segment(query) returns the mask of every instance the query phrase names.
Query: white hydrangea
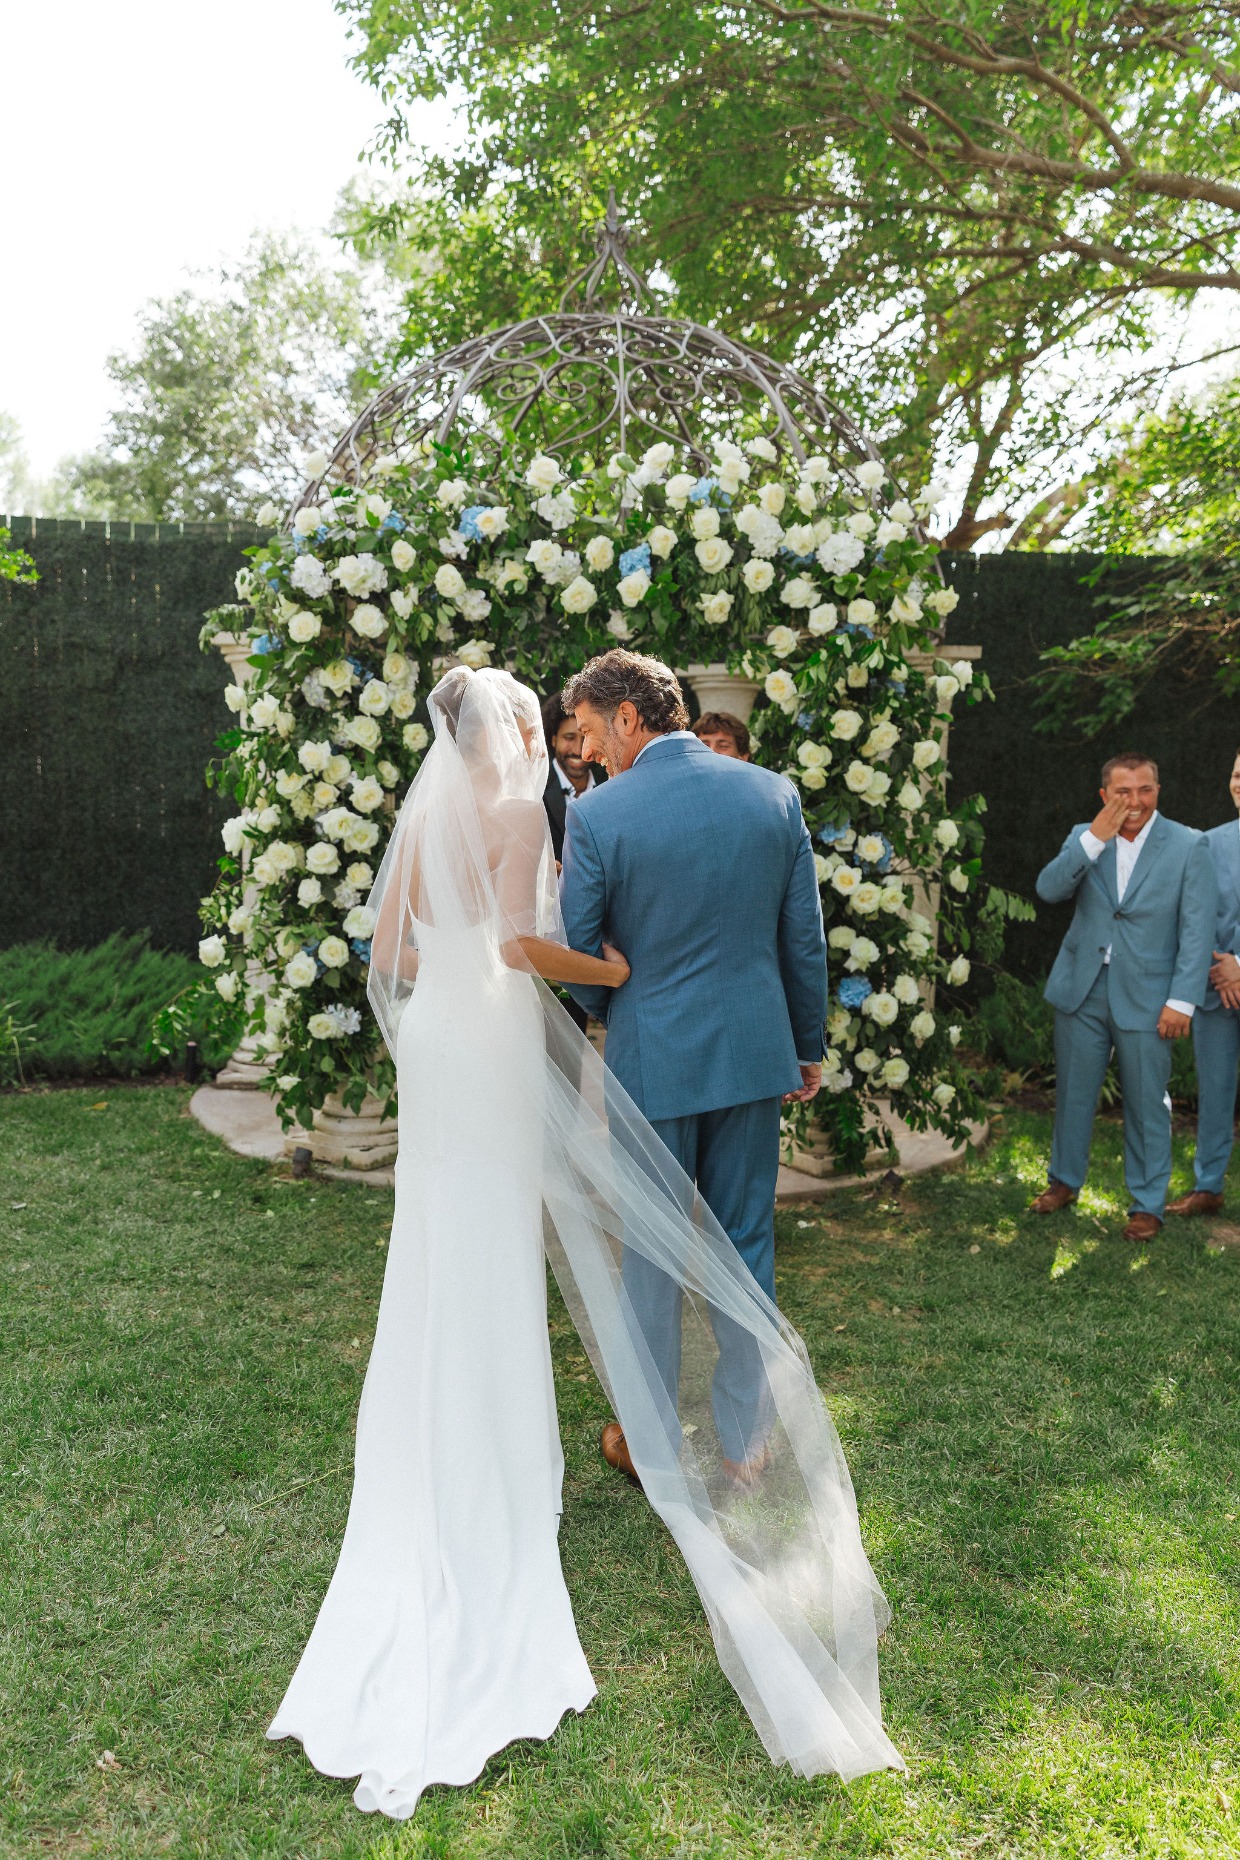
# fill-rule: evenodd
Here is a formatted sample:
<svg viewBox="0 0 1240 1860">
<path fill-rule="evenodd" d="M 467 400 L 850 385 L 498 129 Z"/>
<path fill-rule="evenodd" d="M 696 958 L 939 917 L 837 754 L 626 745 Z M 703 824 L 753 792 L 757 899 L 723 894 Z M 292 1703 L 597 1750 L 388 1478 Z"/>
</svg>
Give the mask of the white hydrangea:
<svg viewBox="0 0 1240 1860">
<path fill-rule="evenodd" d="M 826 538 L 817 549 L 817 559 L 824 572 L 832 576 L 848 574 L 860 563 L 864 555 L 864 546 L 859 539 L 845 531 L 839 531 Z"/>
<path fill-rule="evenodd" d="M 879 460 L 867 460 L 853 469 L 853 475 L 858 483 L 867 491 L 877 490 L 886 478 L 885 468 Z"/>
<path fill-rule="evenodd" d="M 360 599 L 371 593 L 383 591 L 387 586 L 387 570 L 372 553 L 342 556 L 336 565 L 335 580 L 349 595 Z"/>
</svg>

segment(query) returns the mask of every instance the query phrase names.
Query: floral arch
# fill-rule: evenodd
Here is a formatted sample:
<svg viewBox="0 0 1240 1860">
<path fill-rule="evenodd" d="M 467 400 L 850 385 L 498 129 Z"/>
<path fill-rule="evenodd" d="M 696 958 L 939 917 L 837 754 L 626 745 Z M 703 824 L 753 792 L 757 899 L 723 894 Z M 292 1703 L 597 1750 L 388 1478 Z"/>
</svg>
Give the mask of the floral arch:
<svg viewBox="0 0 1240 1860">
<path fill-rule="evenodd" d="M 239 607 L 209 615 L 204 640 L 230 629 L 244 672 L 226 694 L 236 719 L 213 777 L 236 797 L 215 889 L 204 905 L 203 984 L 164 1021 L 166 1037 L 205 1001 L 260 1047 L 285 1126 L 314 1128 L 329 1101 L 358 1112 L 372 1092 L 391 1114 L 395 1081 L 367 1014 L 368 893 L 401 797 L 428 746 L 423 699 L 444 665 L 502 663 L 541 690 L 620 640 L 677 664 L 722 662 L 762 693 L 752 725 L 757 758 L 795 781 L 815 843 L 833 973 L 825 1087 L 811 1113 L 842 1166 L 862 1161 L 890 1101 L 915 1128 L 933 1125 L 958 1138 L 978 1103 L 935 988 L 966 981 L 979 904 L 981 800 L 948 807 L 944 746 L 952 705 L 985 695 L 969 661 L 939 657 L 936 640 L 954 603 L 923 525 L 941 493 L 933 484 L 906 498 L 867 437 L 802 376 L 702 326 L 644 315 L 613 198 L 592 265 L 570 289 L 584 304 L 493 333 L 438 356 L 380 394 L 333 450 L 307 461 L 308 480 L 281 529 L 238 576 Z M 620 308 L 600 309 L 597 290 L 614 273 Z M 993 917 L 1008 901 L 990 891 L 982 908 Z"/>
</svg>

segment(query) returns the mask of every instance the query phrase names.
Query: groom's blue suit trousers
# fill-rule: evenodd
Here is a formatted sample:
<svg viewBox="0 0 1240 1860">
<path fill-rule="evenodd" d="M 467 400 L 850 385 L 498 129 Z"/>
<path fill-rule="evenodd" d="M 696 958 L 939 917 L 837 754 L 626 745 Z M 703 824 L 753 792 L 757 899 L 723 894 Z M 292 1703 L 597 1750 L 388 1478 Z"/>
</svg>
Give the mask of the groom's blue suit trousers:
<svg viewBox="0 0 1240 1860">
<path fill-rule="evenodd" d="M 1123 1100 L 1124 1167 L 1131 1213 L 1140 1212 L 1163 1218 L 1172 1163 L 1170 1099 L 1167 1095 L 1173 1046 L 1153 1029 L 1128 1030 L 1116 1025 L 1109 994 L 1110 967 L 1104 965 L 1076 1012 L 1055 1011 L 1056 1099 L 1050 1177 L 1076 1190 L 1086 1181 L 1095 1111 L 1112 1051 L 1116 1057 Z"/>
<path fill-rule="evenodd" d="M 779 1160 L 780 1098 L 770 1098 L 712 1111 L 652 1121 L 653 1128 L 717 1218 L 760 1287 L 774 1301 L 774 1202 Z M 750 1334 L 716 1311 L 711 1316 L 719 1353 L 712 1386 L 713 1410 L 723 1452 L 728 1459 L 741 1463 L 759 1450 L 764 1432 L 765 1382 L 760 1355 Z M 679 1286 L 635 1249 L 624 1248 L 622 1280 L 635 1319 L 668 1396 L 670 1417 L 677 1413 L 681 1365 L 682 1294 Z"/>
<path fill-rule="evenodd" d="M 1198 1084 L 1198 1111 L 1194 1187 L 1201 1192 L 1222 1194 L 1233 1145 L 1238 1073 L 1240 1066 L 1240 1012 L 1222 1007 L 1198 1010 L 1193 1019 L 1193 1038 Z"/>
</svg>

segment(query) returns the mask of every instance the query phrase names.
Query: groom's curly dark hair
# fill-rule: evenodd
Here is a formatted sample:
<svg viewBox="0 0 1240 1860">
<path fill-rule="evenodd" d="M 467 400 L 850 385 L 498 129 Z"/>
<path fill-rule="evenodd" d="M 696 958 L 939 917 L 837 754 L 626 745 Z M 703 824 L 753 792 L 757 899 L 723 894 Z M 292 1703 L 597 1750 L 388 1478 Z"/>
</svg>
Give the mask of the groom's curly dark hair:
<svg viewBox="0 0 1240 1860">
<path fill-rule="evenodd" d="M 621 702 L 632 701 L 647 730 L 660 735 L 688 727 L 688 713 L 679 683 L 672 669 L 653 657 L 617 648 L 592 659 L 567 683 L 561 699 L 566 712 L 572 714 L 580 702 L 586 702 L 608 720 L 614 718 Z"/>
</svg>

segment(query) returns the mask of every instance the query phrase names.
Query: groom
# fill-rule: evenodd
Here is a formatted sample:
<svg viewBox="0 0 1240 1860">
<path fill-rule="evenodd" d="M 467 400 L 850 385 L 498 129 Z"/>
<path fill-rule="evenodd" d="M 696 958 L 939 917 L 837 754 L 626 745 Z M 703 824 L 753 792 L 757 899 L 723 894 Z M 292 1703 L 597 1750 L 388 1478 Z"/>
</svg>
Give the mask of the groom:
<svg viewBox="0 0 1240 1860">
<path fill-rule="evenodd" d="M 619 649 L 592 660 L 566 687 L 562 701 L 582 729 L 582 755 L 603 763 L 612 779 L 582 797 L 567 811 L 561 903 L 570 947 L 598 954 L 605 939 L 624 951 L 632 979 L 618 990 L 573 987 L 574 998 L 607 1026 L 606 1062 L 711 1208 L 760 1287 L 774 1301 L 774 1209 L 781 1101 L 812 1099 L 821 1084 L 827 981 L 825 940 L 813 853 L 795 790 L 783 776 L 718 754 L 692 735 L 678 679 L 661 661 Z M 729 1478 L 742 1485 L 760 1473 L 765 1454 L 757 1425 L 761 1372 L 743 1338 L 721 1335 L 714 1408 Z M 623 1261 L 623 1285 L 674 1410 L 680 1367 L 680 1292 L 659 1269 L 630 1249 Z M 603 1432 L 603 1456 L 634 1479 L 636 1475 L 620 1426 L 612 1422 Z"/>
</svg>

